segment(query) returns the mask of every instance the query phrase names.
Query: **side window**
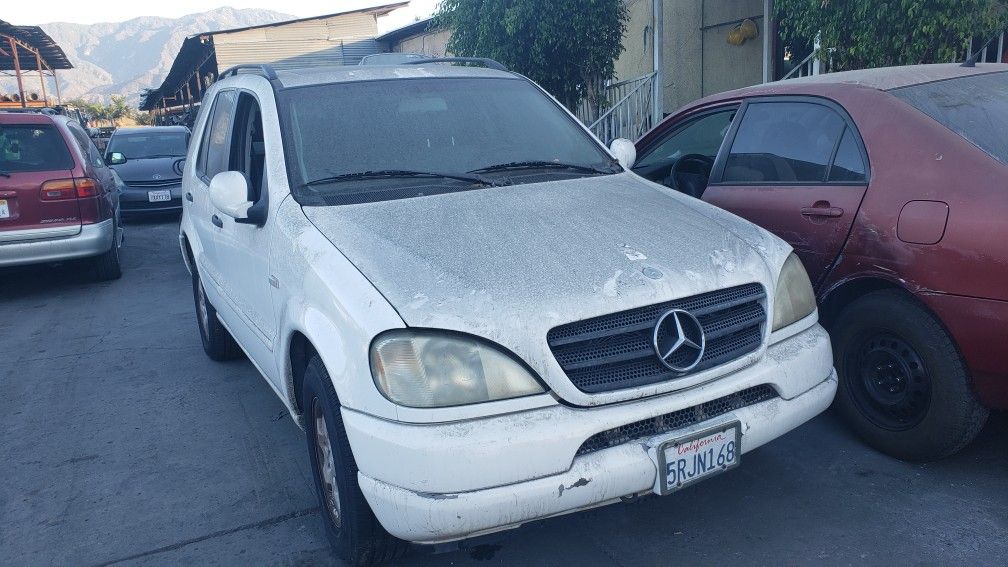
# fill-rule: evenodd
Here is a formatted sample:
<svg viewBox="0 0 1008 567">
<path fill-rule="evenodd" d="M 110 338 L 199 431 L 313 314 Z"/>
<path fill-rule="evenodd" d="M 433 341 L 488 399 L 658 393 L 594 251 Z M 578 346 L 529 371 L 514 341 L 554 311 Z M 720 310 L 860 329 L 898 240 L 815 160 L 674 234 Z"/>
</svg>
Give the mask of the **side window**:
<svg viewBox="0 0 1008 567">
<path fill-rule="evenodd" d="M 205 181 L 209 182 L 217 173 L 228 170 L 230 156 L 231 128 L 235 105 L 236 95 L 235 91 L 223 91 L 218 94 L 214 102 L 208 122 L 204 129 L 200 151 L 197 161 L 197 171 Z"/>
<path fill-rule="evenodd" d="M 105 163 L 93 142 L 84 130 L 74 122 L 70 121 L 67 126 L 81 150 L 83 155 L 93 167 L 105 167 Z"/>
<path fill-rule="evenodd" d="M 866 169 L 863 157 L 853 131 L 847 127 L 842 138 L 829 173 L 829 182 L 857 182 L 866 180 Z"/>
<path fill-rule="evenodd" d="M 244 92 L 239 95 L 237 109 L 235 113 L 235 125 L 228 170 L 242 172 L 248 182 L 249 190 L 248 200 L 255 203 L 260 199 L 265 183 L 265 149 L 261 114 L 259 105 L 255 97 L 249 93 Z"/>
<path fill-rule="evenodd" d="M 645 152 L 633 169 L 648 169 L 656 166 L 671 165 L 683 155 L 698 154 L 714 159 L 726 134 L 730 127 L 737 108 L 732 108 L 727 110 L 713 112 L 688 122 L 683 126 L 674 129 L 668 137 L 656 146 Z"/>
<path fill-rule="evenodd" d="M 821 183 L 826 182 L 829 165 L 846 126 L 845 121 L 833 110 L 823 105 L 806 102 L 758 102 L 747 105 L 725 165 L 723 181 L 727 183 Z"/>
</svg>

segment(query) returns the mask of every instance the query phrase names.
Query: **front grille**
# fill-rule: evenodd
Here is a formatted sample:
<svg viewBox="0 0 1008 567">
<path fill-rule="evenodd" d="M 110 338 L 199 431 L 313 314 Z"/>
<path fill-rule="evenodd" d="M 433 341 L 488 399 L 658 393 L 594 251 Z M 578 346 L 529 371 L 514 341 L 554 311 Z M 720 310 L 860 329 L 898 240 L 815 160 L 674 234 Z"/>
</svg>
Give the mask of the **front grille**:
<svg viewBox="0 0 1008 567">
<path fill-rule="evenodd" d="M 576 454 L 578 456 L 633 441 L 677 430 L 733 411 L 778 397 L 777 392 L 770 386 L 765 384 L 744 390 L 701 404 L 652 418 L 635 422 L 601 432 L 587 439 L 578 450 Z"/>
<path fill-rule="evenodd" d="M 548 332 L 547 341 L 556 359 L 574 385 L 585 393 L 599 393 L 657 383 L 685 376 L 669 369 L 661 363 L 653 348 L 653 329 L 661 315 L 674 308 L 686 310 L 696 316 L 704 330 L 706 345 L 703 357 L 690 372 L 695 373 L 733 360 L 758 349 L 762 340 L 766 318 L 764 303 L 766 296 L 763 286 L 753 283 L 588 319 L 555 327 Z"/>
<path fill-rule="evenodd" d="M 152 188 L 177 186 L 181 184 L 181 178 L 176 179 L 132 181 L 125 182 L 126 185 L 130 187 L 145 188 Z"/>
</svg>

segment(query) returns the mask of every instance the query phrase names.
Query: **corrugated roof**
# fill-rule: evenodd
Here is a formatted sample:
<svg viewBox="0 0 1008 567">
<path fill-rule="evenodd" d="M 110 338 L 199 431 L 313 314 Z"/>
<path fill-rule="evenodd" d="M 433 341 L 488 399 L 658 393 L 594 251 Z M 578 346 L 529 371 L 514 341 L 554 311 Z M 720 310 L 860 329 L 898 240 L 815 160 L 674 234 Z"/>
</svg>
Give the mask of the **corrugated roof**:
<svg viewBox="0 0 1008 567">
<path fill-rule="evenodd" d="M 246 27 L 204 32 L 186 37 L 169 71 L 161 85 L 146 92 L 140 105 L 140 110 L 150 110 L 156 108 L 165 96 L 170 96 L 201 66 L 213 59 L 213 72 L 217 71 L 216 51 L 221 50 L 220 68 L 227 68 L 235 64 L 236 57 L 252 57 L 247 61 L 242 60 L 237 62 L 273 62 L 275 57 L 264 58 L 262 44 L 216 46 L 214 37 L 231 36 L 254 30 L 263 30 L 268 33 L 271 28 L 278 28 L 355 14 L 366 14 L 375 17 L 384 15 L 396 9 L 407 6 L 409 2 L 397 2 L 388 4 L 311 17 Z M 341 54 L 349 63 L 355 63 L 364 55 L 377 51 L 377 43 L 361 41 L 366 38 L 353 38 L 354 41 L 341 46 Z M 322 56 L 318 49 L 306 45 L 304 53 L 280 53 L 292 59 L 291 66 L 301 66 Z M 285 50 L 297 50 L 295 45 L 273 45 L 281 52 Z"/>
<path fill-rule="evenodd" d="M 42 59 L 52 69 L 69 69 L 73 67 L 66 55 L 54 40 L 38 26 L 16 26 L 0 19 L 0 34 L 10 36 L 38 50 Z M 18 46 L 18 55 L 20 67 L 23 71 L 37 71 L 38 67 L 34 53 L 27 50 L 22 46 Z M 15 69 L 14 64 L 13 54 L 0 53 L 0 71 L 10 71 Z M 5 52 L 9 52 L 9 44 L 5 41 L 0 47 Z"/>
</svg>

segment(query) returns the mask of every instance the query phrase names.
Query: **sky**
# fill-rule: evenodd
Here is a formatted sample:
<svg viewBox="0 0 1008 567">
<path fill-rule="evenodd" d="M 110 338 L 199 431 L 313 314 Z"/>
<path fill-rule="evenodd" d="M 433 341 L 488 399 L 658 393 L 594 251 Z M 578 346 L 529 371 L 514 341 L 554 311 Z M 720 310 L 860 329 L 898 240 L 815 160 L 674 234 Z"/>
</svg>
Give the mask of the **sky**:
<svg viewBox="0 0 1008 567">
<path fill-rule="evenodd" d="M 39 3 L 20 0 L 0 1 L 0 19 L 16 25 L 33 25 L 50 23 L 55 21 L 88 24 L 103 22 L 119 22 L 142 16 L 157 16 L 173 18 L 193 13 L 202 12 L 221 6 L 268 9 L 301 17 L 307 17 L 397 2 L 397 0 L 285 0 L 281 2 L 274 0 L 173 0 L 162 2 L 148 2 L 133 0 L 107 0 L 95 1 L 63 0 L 47 3 L 48 9 L 39 10 Z M 418 18 L 424 18 L 433 13 L 438 0 L 411 0 L 409 6 L 398 10 L 379 20 L 379 31 L 385 31 L 406 25 Z"/>
</svg>

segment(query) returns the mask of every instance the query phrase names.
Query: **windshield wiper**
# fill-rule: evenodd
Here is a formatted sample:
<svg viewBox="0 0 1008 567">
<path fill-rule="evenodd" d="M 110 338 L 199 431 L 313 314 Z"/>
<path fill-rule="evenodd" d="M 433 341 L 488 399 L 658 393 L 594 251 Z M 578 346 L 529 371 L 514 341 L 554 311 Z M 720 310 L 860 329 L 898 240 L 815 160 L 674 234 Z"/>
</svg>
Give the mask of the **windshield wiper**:
<svg viewBox="0 0 1008 567">
<path fill-rule="evenodd" d="M 304 184 L 310 186 L 355 180 L 368 179 L 397 178 L 441 178 L 472 182 L 485 186 L 500 186 L 498 182 L 476 175 L 465 173 L 451 173 L 404 170 L 381 170 L 377 171 L 368 171 L 342 174 L 313 180 Z"/>
<path fill-rule="evenodd" d="M 589 173 L 606 174 L 611 174 L 619 172 L 613 168 L 604 168 L 590 165 L 566 163 L 554 161 L 538 160 L 529 160 L 527 161 L 517 161 L 493 165 L 482 168 L 469 171 L 468 173 L 486 173 L 516 169 L 535 169 L 539 168 L 566 169 Z"/>
<path fill-rule="evenodd" d="M 11 174 L 3 171 L 0 171 L 0 176 L 8 178 L 12 177 L 11 176 Z"/>
</svg>

